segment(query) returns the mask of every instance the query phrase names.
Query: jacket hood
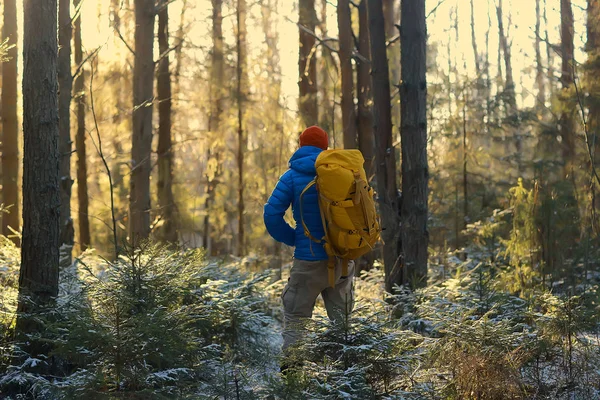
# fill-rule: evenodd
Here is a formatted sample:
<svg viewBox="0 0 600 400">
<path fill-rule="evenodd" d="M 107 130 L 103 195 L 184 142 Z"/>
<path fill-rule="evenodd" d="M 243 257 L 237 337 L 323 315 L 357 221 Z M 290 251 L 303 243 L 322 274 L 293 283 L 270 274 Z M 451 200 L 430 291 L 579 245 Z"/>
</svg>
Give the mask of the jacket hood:
<svg viewBox="0 0 600 400">
<path fill-rule="evenodd" d="M 320 148 L 313 146 L 303 146 L 296 151 L 292 156 L 289 161 L 289 166 L 290 168 L 304 174 L 316 175 L 315 163 L 318 156 L 323 150 Z"/>
</svg>

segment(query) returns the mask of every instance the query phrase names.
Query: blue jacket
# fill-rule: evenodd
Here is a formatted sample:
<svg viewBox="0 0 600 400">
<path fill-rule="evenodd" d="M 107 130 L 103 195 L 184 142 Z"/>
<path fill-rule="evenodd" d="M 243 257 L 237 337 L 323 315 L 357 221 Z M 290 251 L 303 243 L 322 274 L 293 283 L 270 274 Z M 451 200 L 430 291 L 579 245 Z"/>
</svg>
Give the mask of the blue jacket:
<svg viewBox="0 0 600 400">
<path fill-rule="evenodd" d="M 308 146 L 303 146 L 294 153 L 289 162 L 289 169 L 280 178 L 267 203 L 264 207 L 264 222 L 268 232 L 276 240 L 295 247 L 294 258 L 301 260 L 323 260 L 328 258 L 323 245 L 312 241 L 304 234 L 300 212 L 300 194 L 309 182 L 314 179 L 316 175 L 315 162 L 317 157 L 322 150 L 318 147 Z M 320 213 L 316 188 L 313 186 L 303 197 L 303 212 L 304 220 L 311 234 L 318 239 L 322 238 L 324 234 Z M 291 204 L 296 227 L 292 228 L 284 219 L 284 214 Z"/>
</svg>

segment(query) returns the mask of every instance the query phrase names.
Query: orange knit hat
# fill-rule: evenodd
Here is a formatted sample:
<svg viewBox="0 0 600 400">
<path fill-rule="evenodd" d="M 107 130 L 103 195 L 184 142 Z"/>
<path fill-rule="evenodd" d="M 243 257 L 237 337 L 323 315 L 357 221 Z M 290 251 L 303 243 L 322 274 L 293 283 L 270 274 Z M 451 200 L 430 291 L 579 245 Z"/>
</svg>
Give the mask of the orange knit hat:
<svg viewBox="0 0 600 400">
<path fill-rule="evenodd" d="M 326 132 L 321 128 L 317 126 L 312 126 L 307 128 L 301 133 L 299 141 L 301 146 L 313 146 L 326 150 L 328 147 L 328 136 Z"/>
</svg>

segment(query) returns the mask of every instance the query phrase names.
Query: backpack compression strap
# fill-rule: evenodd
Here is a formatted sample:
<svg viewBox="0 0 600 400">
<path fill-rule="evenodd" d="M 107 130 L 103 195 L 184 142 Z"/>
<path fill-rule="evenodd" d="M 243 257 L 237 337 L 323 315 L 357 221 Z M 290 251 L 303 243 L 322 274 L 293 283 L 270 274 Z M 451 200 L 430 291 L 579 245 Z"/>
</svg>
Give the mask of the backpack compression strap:
<svg viewBox="0 0 600 400">
<path fill-rule="evenodd" d="M 307 236 L 310 240 L 320 244 L 324 243 L 323 242 L 323 240 L 316 239 L 310 232 L 304 220 L 303 205 L 303 197 L 306 192 L 312 187 L 316 185 L 316 179 L 311 180 L 307 185 L 302 191 L 299 198 L 300 202 L 300 211 L 301 221 L 303 228 L 305 236 Z"/>
</svg>

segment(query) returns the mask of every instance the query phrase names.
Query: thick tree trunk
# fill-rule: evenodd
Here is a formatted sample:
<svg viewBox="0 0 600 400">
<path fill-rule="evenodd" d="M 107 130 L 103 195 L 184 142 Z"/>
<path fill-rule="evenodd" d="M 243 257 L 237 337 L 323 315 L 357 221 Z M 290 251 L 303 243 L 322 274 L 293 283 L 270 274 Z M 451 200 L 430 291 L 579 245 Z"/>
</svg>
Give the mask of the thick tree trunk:
<svg viewBox="0 0 600 400">
<path fill-rule="evenodd" d="M 171 129 L 171 111 L 172 101 L 169 53 L 168 8 L 168 3 L 164 2 L 161 6 L 158 17 L 158 37 L 160 58 L 157 79 L 157 87 L 159 116 L 158 143 L 157 153 L 158 159 L 158 181 L 157 185 L 158 203 L 163 223 L 160 236 L 163 240 L 173 243 L 177 242 L 176 215 L 176 207 L 172 189 L 173 179 L 173 159 Z"/>
<path fill-rule="evenodd" d="M 564 96 L 568 96 L 567 93 L 573 84 L 573 68 L 572 64 L 574 59 L 574 44 L 573 15 L 570 0 L 561 0 L 561 55 L 562 61 L 561 76 L 561 80 Z M 564 164 L 564 176 L 570 174 L 575 155 L 575 132 L 574 113 L 571 106 L 563 107 L 560 118 L 560 131 L 563 149 L 562 153 Z"/>
<path fill-rule="evenodd" d="M 541 34 L 540 27 L 541 21 L 540 0 L 536 0 L 536 13 L 535 36 L 535 46 L 536 68 L 536 84 L 538 92 L 537 97 L 538 106 L 542 108 L 545 107 L 546 100 L 545 89 L 545 76 L 542 63 L 541 50 Z"/>
<path fill-rule="evenodd" d="M 427 34 L 425 14 L 425 0 L 402 0 L 401 6 L 401 112 L 402 172 L 402 239 L 405 269 L 403 276 L 403 283 L 409 283 L 414 287 L 425 285 L 427 280 L 428 238 L 427 222 L 428 214 L 428 181 L 426 95 L 427 91 L 426 72 L 426 46 Z"/>
<path fill-rule="evenodd" d="M 71 173 L 71 160 L 72 144 L 70 130 L 70 108 L 72 87 L 71 58 L 71 45 L 72 29 L 70 13 L 71 0 L 59 0 L 58 16 L 59 20 L 59 43 L 58 66 L 59 99 L 59 136 L 60 172 L 61 200 L 60 215 L 60 245 L 65 247 L 62 251 L 61 257 L 66 257 L 69 265 L 71 260 L 71 250 L 74 243 L 74 229 L 70 205 L 72 184 Z"/>
<path fill-rule="evenodd" d="M 24 57 L 23 82 L 23 119 L 24 141 L 23 180 L 23 230 L 20 274 L 19 279 L 19 301 L 16 328 L 20 335 L 39 329 L 38 323 L 26 314 L 42 305 L 50 303 L 54 297 L 58 295 L 60 214 L 59 158 L 59 133 L 57 63 L 58 50 L 57 35 L 57 0 L 39 0 L 24 2 L 24 29 L 23 52 Z"/>
<path fill-rule="evenodd" d="M 246 149 L 246 140 L 243 123 L 244 123 L 244 107 L 245 103 L 247 75 L 246 22 L 246 0 L 237 0 L 237 10 L 236 14 L 237 20 L 237 65 L 236 69 L 237 75 L 237 91 L 238 113 L 238 147 L 237 152 L 238 174 L 238 226 L 237 249 L 237 253 L 240 257 L 245 254 L 245 226 L 244 215 L 245 211 L 244 194 L 244 156 Z"/>
<path fill-rule="evenodd" d="M 305 31 L 302 27 L 307 29 L 314 33 L 316 26 L 316 16 L 314 0 L 299 0 L 299 29 L 299 96 L 299 109 L 302 120 L 305 127 L 318 124 L 317 81 L 317 58 L 316 54 L 313 50 L 315 43 L 315 37 Z"/>
<path fill-rule="evenodd" d="M 496 8 L 498 23 L 500 47 L 504 57 L 505 75 L 505 86 L 506 100 L 510 113 L 514 112 L 516 109 L 516 103 L 515 88 L 512 69 L 511 46 L 508 42 L 504 28 L 503 15 L 502 0 L 499 0 L 498 5 Z"/>
<path fill-rule="evenodd" d="M 19 133 L 17 110 L 17 74 L 18 48 L 16 47 L 18 39 L 16 0 L 4 0 L 4 22 L 2 30 L 3 41 L 8 39 L 7 45 L 15 46 L 8 50 L 7 58 L 2 65 L 2 89 L 1 93 L 2 115 L 2 135 L 1 139 L 2 149 L 2 203 L 10 208 L 8 213 L 2 213 L 2 234 L 11 237 L 15 244 L 19 244 L 19 239 L 14 235 L 13 230 L 19 232 L 20 218 L 19 210 L 20 206 L 18 194 L 19 148 L 18 131 Z"/>
<path fill-rule="evenodd" d="M 377 195 L 382 223 L 382 236 L 384 243 L 383 252 L 386 290 L 391 293 L 395 284 L 402 284 L 401 267 L 398 256 L 399 222 L 398 192 L 396 181 L 396 167 L 395 152 L 393 146 L 390 94 L 389 71 L 387 58 L 385 30 L 382 4 L 381 0 L 368 0 L 368 9 L 372 67 L 372 78 L 375 150 L 376 177 Z"/>
<path fill-rule="evenodd" d="M 152 111 L 154 67 L 153 53 L 155 8 L 154 0 L 135 0 L 135 47 L 133 79 L 133 112 L 132 155 L 131 153 L 132 167 L 130 182 L 130 239 L 133 245 L 138 245 L 143 240 L 149 237 L 150 231 L 150 185 L 152 129 Z"/>
<path fill-rule="evenodd" d="M 370 180 L 375 172 L 373 167 L 374 149 L 373 124 L 373 118 L 371 110 L 371 78 L 370 74 L 371 66 L 370 60 L 371 54 L 369 32 L 369 25 L 367 5 L 367 0 L 361 0 L 359 7 L 359 52 L 363 58 L 357 63 L 358 110 L 358 146 L 364 157 L 365 161 L 364 167 Z"/>
<path fill-rule="evenodd" d="M 353 38 L 349 0 L 339 0 L 337 7 L 337 14 L 339 34 L 339 53 L 341 76 L 341 84 L 342 88 L 341 99 L 342 120 L 344 148 L 349 149 L 353 149 L 357 148 L 357 127 L 356 112 L 354 102 L 354 77 L 352 64 Z"/>
</svg>

